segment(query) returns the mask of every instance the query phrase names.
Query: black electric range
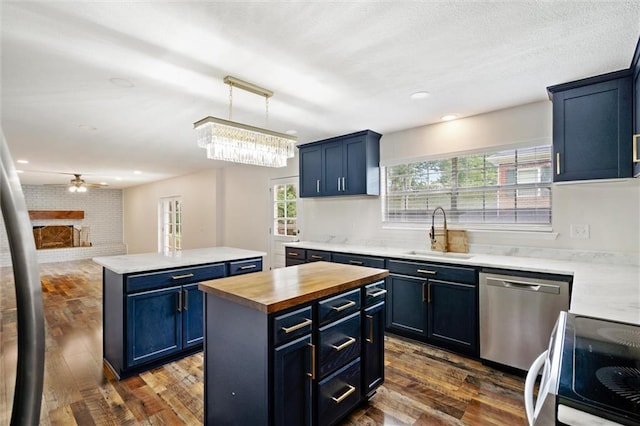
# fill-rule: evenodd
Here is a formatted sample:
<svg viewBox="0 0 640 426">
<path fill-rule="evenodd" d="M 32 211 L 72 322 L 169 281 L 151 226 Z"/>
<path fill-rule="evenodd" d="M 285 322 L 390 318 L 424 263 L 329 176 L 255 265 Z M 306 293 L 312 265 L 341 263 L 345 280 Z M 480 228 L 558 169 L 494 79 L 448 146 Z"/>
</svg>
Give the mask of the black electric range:
<svg viewBox="0 0 640 426">
<path fill-rule="evenodd" d="M 577 315 L 568 313 L 564 337 L 564 343 L 557 403 L 564 405 L 625 425 L 640 425 L 640 326 Z"/>
</svg>

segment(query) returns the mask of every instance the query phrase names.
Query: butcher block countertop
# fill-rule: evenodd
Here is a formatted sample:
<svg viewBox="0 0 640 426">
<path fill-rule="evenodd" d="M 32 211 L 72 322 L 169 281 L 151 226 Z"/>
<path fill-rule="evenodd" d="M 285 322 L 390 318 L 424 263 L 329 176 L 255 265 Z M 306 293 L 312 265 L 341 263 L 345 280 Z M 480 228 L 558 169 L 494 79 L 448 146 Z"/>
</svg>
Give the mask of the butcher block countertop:
<svg viewBox="0 0 640 426">
<path fill-rule="evenodd" d="M 325 262 L 314 262 L 300 265 L 203 282 L 199 284 L 199 289 L 206 293 L 217 296 L 268 314 L 306 303 L 334 294 L 364 285 L 371 282 L 385 278 L 388 274 L 388 270 Z"/>
</svg>

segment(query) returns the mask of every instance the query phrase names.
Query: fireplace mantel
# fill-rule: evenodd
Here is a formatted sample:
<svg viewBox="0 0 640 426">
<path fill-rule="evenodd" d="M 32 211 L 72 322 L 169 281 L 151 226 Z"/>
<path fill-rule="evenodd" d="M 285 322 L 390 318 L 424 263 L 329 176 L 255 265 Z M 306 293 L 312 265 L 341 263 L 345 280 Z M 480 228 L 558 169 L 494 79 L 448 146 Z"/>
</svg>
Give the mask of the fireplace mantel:
<svg viewBox="0 0 640 426">
<path fill-rule="evenodd" d="M 65 219 L 84 219 L 84 211 L 68 210 L 29 210 L 29 214 L 30 220 Z"/>
</svg>

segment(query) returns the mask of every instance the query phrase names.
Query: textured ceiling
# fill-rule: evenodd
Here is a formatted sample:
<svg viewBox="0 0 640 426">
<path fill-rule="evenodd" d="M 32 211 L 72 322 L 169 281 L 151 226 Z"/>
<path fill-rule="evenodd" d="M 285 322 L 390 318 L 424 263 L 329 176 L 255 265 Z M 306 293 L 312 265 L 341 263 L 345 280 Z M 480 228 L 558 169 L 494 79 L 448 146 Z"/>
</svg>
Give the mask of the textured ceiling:
<svg viewBox="0 0 640 426">
<path fill-rule="evenodd" d="M 37 174 L 29 170 L 82 173 L 87 181 L 106 181 L 113 187 L 124 187 L 223 165 L 205 158 L 204 151 L 196 147 L 192 123 L 208 115 L 228 118 L 228 88 L 221 79 L 228 74 L 275 91 L 269 105 L 269 128 L 278 131 L 297 129 L 300 143 L 369 128 L 382 133 L 438 122 L 443 114 L 454 113 L 465 116 L 545 99 L 547 86 L 629 67 L 640 32 L 640 1 L 544 1 L 302 2 L 12 2 L 3 0 L 1 6 L 1 124 L 14 159 L 28 158 L 21 180 L 30 184 L 67 182 L 69 177 L 53 173 Z M 265 126 L 263 97 L 235 90 L 233 120 L 259 126 Z M 410 93 L 427 90 L 431 95 L 424 100 L 411 100 Z M 122 79 L 134 85 L 122 88 Z"/>
</svg>

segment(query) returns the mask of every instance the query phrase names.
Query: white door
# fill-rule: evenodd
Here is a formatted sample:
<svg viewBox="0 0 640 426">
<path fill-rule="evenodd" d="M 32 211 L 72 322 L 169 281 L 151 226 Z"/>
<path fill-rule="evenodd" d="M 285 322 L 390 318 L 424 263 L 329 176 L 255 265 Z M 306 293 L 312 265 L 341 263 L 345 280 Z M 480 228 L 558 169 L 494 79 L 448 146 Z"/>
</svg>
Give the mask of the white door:
<svg viewBox="0 0 640 426">
<path fill-rule="evenodd" d="M 286 266 L 284 243 L 298 241 L 301 227 L 300 219 L 301 215 L 301 203 L 298 202 L 298 189 L 299 187 L 298 176 L 284 178 L 272 179 L 270 184 L 271 216 L 270 237 L 271 235 L 270 249 L 271 269 L 279 268 Z"/>
</svg>

